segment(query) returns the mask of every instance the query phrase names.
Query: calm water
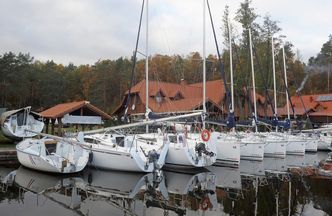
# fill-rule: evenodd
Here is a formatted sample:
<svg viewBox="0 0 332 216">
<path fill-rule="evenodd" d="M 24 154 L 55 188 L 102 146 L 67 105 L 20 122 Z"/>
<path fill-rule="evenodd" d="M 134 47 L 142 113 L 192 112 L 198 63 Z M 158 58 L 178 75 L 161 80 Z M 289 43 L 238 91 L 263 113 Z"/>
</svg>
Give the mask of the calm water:
<svg viewBox="0 0 332 216">
<path fill-rule="evenodd" d="M 30 215 L 34 216 L 41 215 L 55 216 L 76 215 L 87 215 L 92 216 L 101 215 L 199 215 L 332 215 L 332 180 L 324 178 L 308 177 L 301 175 L 293 175 L 287 172 L 288 167 L 313 165 L 317 165 L 320 160 L 325 158 L 328 153 L 318 153 L 316 154 L 307 154 L 303 157 L 289 156 L 285 159 L 266 159 L 262 162 L 241 161 L 240 168 L 212 167 L 207 171 L 186 174 L 170 171 L 163 171 L 159 175 L 119 172 L 91 169 L 87 169 L 78 175 L 67 176 L 51 175 L 30 170 L 22 167 L 16 168 L 0 167 L 1 190 L 0 195 L 0 214 L 5 216 Z"/>
</svg>

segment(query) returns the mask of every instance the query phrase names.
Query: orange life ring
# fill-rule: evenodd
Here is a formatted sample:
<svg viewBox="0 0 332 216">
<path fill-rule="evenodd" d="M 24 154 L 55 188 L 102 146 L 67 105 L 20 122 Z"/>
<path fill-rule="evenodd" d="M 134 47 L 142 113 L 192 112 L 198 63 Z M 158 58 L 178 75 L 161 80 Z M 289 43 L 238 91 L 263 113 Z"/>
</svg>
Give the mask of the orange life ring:
<svg viewBox="0 0 332 216">
<path fill-rule="evenodd" d="M 201 209 L 205 211 L 212 206 L 212 204 L 209 199 L 210 198 L 206 197 L 204 198 L 203 199 L 201 205 Z"/>
<path fill-rule="evenodd" d="M 207 142 L 209 140 L 211 135 L 210 134 L 209 130 L 205 129 L 201 132 L 201 137 L 203 141 Z"/>
</svg>

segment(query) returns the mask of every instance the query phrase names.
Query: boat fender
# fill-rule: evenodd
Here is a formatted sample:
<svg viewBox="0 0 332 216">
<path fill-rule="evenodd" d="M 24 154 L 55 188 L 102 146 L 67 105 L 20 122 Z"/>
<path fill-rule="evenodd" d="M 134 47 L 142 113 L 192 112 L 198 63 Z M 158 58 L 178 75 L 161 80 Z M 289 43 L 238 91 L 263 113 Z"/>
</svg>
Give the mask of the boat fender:
<svg viewBox="0 0 332 216">
<path fill-rule="evenodd" d="M 209 131 L 210 130 L 205 129 L 201 132 L 201 136 L 202 140 L 206 142 L 209 141 L 211 135 Z"/>
<path fill-rule="evenodd" d="M 212 207 L 212 203 L 210 202 L 209 197 L 204 197 L 206 198 L 203 198 L 201 205 L 201 209 L 204 211 L 208 210 L 207 209 Z"/>
<path fill-rule="evenodd" d="M 93 162 L 93 152 L 89 152 L 89 156 L 88 161 L 89 163 Z"/>
</svg>

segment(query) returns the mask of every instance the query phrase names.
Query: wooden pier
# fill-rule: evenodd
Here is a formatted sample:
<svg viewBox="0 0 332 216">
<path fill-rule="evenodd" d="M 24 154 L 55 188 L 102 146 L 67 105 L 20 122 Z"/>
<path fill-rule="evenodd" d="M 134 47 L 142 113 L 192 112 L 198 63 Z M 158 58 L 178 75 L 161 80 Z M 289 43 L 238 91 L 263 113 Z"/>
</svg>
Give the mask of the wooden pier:
<svg viewBox="0 0 332 216">
<path fill-rule="evenodd" d="M 10 165 L 16 164 L 20 163 L 18 162 L 16 150 L 14 144 L 13 147 L 1 147 L 0 145 L 0 165 Z"/>
</svg>

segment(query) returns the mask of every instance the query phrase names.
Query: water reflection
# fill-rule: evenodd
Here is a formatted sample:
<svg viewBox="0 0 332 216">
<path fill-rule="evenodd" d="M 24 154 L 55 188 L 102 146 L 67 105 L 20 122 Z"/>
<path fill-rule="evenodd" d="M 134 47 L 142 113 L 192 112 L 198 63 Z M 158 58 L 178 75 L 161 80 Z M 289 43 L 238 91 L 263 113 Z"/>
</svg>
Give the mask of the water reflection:
<svg viewBox="0 0 332 216">
<path fill-rule="evenodd" d="M 180 208 L 188 212 L 193 211 L 201 211 L 214 210 L 217 204 L 215 180 L 216 178 L 214 174 L 209 172 L 205 172 L 194 174 L 190 174 L 171 172 L 165 172 L 167 182 L 167 186 L 170 196 L 169 203 L 172 203 L 176 208 Z"/>
<path fill-rule="evenodd" d="M 82 211 L 87 215 L 109 215 L 110 212 L 115 215 L 143 215 L 145 206 L 149 201 L 154 200 L 162 201 L 168 199 L 168 193 L 165 184 L 165 178 L 163 173 L 151 173 L 147 174 L 143 173 L 133 173 L 113 171 L 108 171 L 92 169 L 84 170 L 84 178 L 85 184 L 80 188 L 85 192 L 87 196 L 82 207 Z"/>
<path fill-rule="evenodd" d="M 325 155 L 320 153 L 301 156 L 288 156 L 284 159 L 268 158 L 261 162 L 241 161 L 239 168 L 221 167 L 210 167 L 208 171 L 200 171 L 189 174 L 168 171 L 146 174 L 108 171 L 93 169 L 86 169 L 82 174 L 67 176 L 51 175 L 34 171 L 21 167 L 17 169 L 0 167 L 0 180 L 1 184 L 0 201 L 1 215 L 112 215 L 221 215 L 321 215 L 332 214 L 332 187 L 330 187 L 332 180 L 325 177 L 315 176 L 306 176 L 306 172 L 289 172 L 288 168 L 305 167 L 311 161 L 314 167 Z"/>
</svg>

